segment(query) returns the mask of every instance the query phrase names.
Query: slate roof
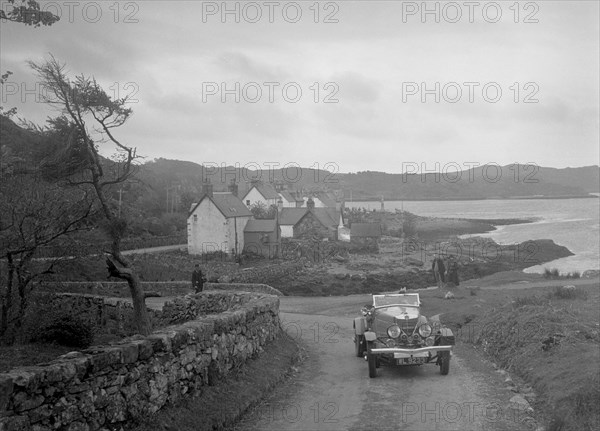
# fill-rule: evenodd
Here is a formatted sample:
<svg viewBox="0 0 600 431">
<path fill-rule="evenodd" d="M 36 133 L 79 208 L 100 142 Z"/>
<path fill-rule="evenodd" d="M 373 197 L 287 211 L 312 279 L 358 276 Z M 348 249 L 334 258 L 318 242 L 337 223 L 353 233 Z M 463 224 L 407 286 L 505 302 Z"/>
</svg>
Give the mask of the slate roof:
<svg viewBox="0 0 600 431">
<path fill-rule="evenodd" d="M 320 193 L 315 196 L 316 197 L 327 207 L 334 207 L 334 209 L 336 205 L 336 201 L 326 193 Z"/>
<path fill-rule="evenodd" d="M 352 223 L 351 227 L 351 231 L 350 233 L 351 237 L 381 237 L 381 227 L 379 223 Z"/>
<path fill-rule="evenodd" d="M 212 197 L 205 194 L 193 208 L 189 214 L 193 213 L 200 203 L 206 198 L 210 199 L 213 203 L 226 218 L 241 217 L 254 215 L 251 212 L 238 197 L 230 193 L 214 193 Z"/>
<path fill-rule="evenodd" d="M 256 188 L 261 195 L 266 199 L 278 199 L 279 195 L 275 189 L 269 184 L 257 184 L 250 188 L 244 197 L 245 198 L 249 194 L 252 189 L 252 188 Z"/>
<path fill-rule="evenodd" d="M 280 194 L 283 198 L 289 202 L 296 202 L 298 199 L 287 191 L 284 190 L 280 192 Z"/>
<path fill-rule="evenodd" d="M 268 219 L 262 219 L 260 220 L 252 219 L 247 222 L 243 232 L 272 232 L 276 231 L 277 227 L 277 221 L 273 219 L 274 220 Z"/>
<path fill-rule="evenodd" d="M 279 225 L 295 225 L 305 214 L 308 208 L 283 208 L 279 214 Z"/>
<path fill-rule="evenodd" d="M 279 215 L 279 221 L 280 225 L 296 225 L 310 210 L 306 208 L 283 208 Z M 322 225 L 329 227 L 337 226 L 339 222 L 339 216 L 334 208 L 314 208 L 312 212 Z"/>
</svg>

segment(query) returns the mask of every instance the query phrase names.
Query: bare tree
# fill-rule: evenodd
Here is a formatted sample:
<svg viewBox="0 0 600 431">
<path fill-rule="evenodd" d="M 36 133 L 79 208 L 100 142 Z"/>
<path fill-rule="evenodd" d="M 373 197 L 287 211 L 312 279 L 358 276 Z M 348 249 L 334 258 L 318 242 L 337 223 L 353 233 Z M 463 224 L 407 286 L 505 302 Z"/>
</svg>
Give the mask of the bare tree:
<svg viewBox="0 0 600 431">
<path fill-rule="evenodd" d="M 60 20 L 60 17 L 51 13 L 51 12 L 42 10 L 38 2 L 34 0 L 7 0 L 6 5 L 10 6 L 5 11 L 3 6 L 0 10 L 0 19 L 32 26 L 37 27 L 41 25 L 49 26 Z"/>
<path fill-rule="evenodd" d="M 37 174 L 21 173 L 2 174 L 0 184 L 0 252 L 2 260 L 0 266 L 6 266 L 6 272 L 2 271 L 0 283 L 0 339 L 8 343 L 12 342 L 22 323 L 28 303 L 28 299 L 33 287 L 33 281 L 45 274 L 52 273 L 54 266 L 60 259 L 34 259 L 41 247 L 50 246 L 66 239 L 73 233 L 87 227 L 86 221 L 92 212 L 92 201 L 84 190 L 72 188 L 66 189 L 57 184 L 49 183 Z M 8 328 L 12 328 L 11 334 L 7 336 Z"/>
<path fill-rule="evenodd" d="M 133 111 L 125 106 L 129 103 L 127 98 L 112 100 L 93 78 L 80 75 L 71 80 L 63 65 L 52 56 L 46 61 L 41 63 L 29 62 L 30 67 L 37 73 L 41 84 L 47 91 L 44 101 L 59 111 L 62 115 L 49 121 L 57 132 L 64 135 L 64 144 L 57 153 L 54 165 L 50 164 L 52 173 L 66 178 L 73 185 L 90 187 L 95 195 L 105 222 L 104 227 L 111 239 L 111 248 L 107 251 L 107 265 L 110 275 L 127 281 L 134 307 L 134 315 L 138 333 L 148 334 L 152 328 L 145 304 L 144 293 L 138 276 L 133 270 L 130 263 L 121 252 L 121 242 L 127 230 L 127 219 L 119 215 L 117 207 L 111 198 L 111 191 L 120 184 L 131 178 L 136 173 L 136 148 L 126 145 L 115 136 L 114 130 L 126 123 Z M 100 155 L 100 148 L 106 149 L 110 147 L 117 152 L 110 161 Z"/>
</svg>

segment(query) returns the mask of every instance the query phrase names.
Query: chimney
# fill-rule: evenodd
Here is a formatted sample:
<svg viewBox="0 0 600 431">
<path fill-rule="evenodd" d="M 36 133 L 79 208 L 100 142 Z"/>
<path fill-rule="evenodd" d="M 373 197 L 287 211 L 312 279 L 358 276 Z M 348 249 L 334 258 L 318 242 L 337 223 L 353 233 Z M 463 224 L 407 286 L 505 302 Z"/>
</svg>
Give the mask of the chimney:
<svg viewBox="0 0 600 431">
<path fill-rule="evenodd" d="M 232 179 L 228 187 L 228 189 L 233 195 L 237 197 L 238 195 L 238 185 L 235 181 L 235 179 Z"/>
<path fill-rule="evenodd" d="M 315 208 L 315 204 L 313 199 L 311 198 L 313 197 L 309 197 L 307 201 L 307 207 L 310 211 L 311 210 Z"/>
<path fill-rule="evenodd" d="M 210 180 L 205 180 L 202 185 L 202 193 L 211 197 L 213 196 L 213 186 L 210 182 Z"/>
</svg>

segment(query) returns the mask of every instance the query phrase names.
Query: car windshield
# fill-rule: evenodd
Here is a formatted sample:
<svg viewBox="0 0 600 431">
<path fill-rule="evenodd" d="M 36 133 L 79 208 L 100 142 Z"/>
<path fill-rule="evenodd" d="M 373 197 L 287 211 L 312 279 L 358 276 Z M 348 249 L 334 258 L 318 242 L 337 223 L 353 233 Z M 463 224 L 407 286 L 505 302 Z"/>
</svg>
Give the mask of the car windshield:
<svg viewBox="0 0 600 431">
<path fill-rule="evenodd" d="M 373 295 L 373 305 L 376 307 L 388 306 L 392 305 L 415 306 L 419 306 L 419 301 L 418 294 L 411 294 L 407 295 Z"/>
</svg>

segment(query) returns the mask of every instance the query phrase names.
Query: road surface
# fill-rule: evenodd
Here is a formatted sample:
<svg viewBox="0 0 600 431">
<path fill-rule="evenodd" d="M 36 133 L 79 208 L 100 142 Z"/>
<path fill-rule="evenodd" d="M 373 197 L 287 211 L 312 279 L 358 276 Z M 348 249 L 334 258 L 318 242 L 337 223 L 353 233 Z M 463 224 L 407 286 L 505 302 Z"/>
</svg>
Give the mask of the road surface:
<svg viewBox="0 0 600 431">
<path fill-rule="evenodd" d="M 362 305 L 368 302 L 370 296 L 355 295 L 346 297 L 311 298 L 281 297 L 282 325 L 289 335 L 299 340 L 306 350 L 307 359 L 298 367 L 298 372 L 279 387 L 262 403 L 244 417 L 234 429 L 239 430 L 515 430 L 535 430 L 536 426 L 529 414 L 512 408 L 509 400 L 514 394 L 504 385 L 504 377 L 495 371 L 491 364 L 481 361 L 468 346 L 459 346 L 453 355 L 449 375 L 442 377 L 437 366 L 389 367 L 382 365 L 375 379 L 368 378 L 367 363 L 354 355 L 352 320 Z"/>
</svg>

